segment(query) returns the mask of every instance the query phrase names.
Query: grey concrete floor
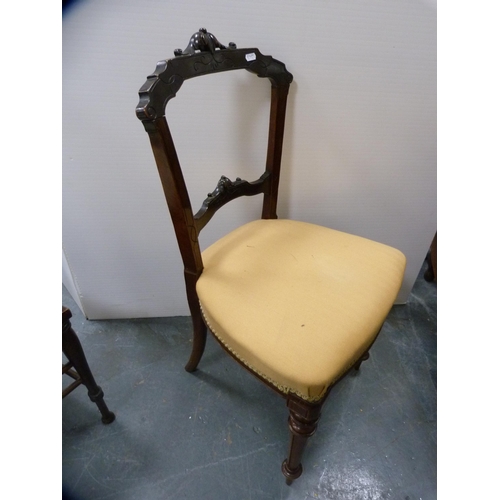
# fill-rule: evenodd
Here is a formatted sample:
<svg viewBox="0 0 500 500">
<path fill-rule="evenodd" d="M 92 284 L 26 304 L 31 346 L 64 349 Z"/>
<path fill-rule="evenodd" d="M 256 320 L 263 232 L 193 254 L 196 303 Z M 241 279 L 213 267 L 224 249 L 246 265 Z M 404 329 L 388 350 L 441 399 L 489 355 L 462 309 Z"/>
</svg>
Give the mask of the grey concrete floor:
<svg viewBox="0 0 500 500">
<path fill-rule="evenodd" d="M 436 458 L 436 284 L 424 281 L 421 272 L 407 304 L 393 308 L 379 337 L 358 374 L 350 373 L 334 388 L 324 408 L 317 432 L 309 441 L 303 457 L 304 473 L 291 487 L 286 485 L 280 469 L 288 444 L 287 411 L 281 398 L 249 374 L 227 355 L 210 336 L 198 371 L 190 375 L 182 369 L 190 354 L 191 340 L 190 318 L 182 317 L 130 320 L 87 321 L 63 287 L 63 304 L 73 311 L 72 324 L 80 339 L 97 382 L 103 388 L 107 404 L 117 417 L 111 425 L 102 425 L 97 407 L 88 398 L 84 387 L 77 388 L 62 402 L 62 474 L 65 497 L 73 500 L 186 499 L 243 500 L 248 499 L 431 500 L 437 497 Z M 63 386 L 70 380 L 64 377 Z"/>
</svg>

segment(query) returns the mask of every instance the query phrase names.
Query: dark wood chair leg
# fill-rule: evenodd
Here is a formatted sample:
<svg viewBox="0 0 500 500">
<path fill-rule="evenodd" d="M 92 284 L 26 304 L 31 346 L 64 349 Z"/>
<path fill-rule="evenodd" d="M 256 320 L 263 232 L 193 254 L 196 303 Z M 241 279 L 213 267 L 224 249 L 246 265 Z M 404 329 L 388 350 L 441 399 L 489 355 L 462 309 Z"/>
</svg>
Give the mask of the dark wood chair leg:
<svg viewBox="0 0 500 500">
<path fill-rule="evenodd" d="M 427 282 L 437 281 L 437 232 L 433 240 L 429 251 L 426 258 L 427 268 L 424 274 L 424 278 Z"/>
<path fill-rule="evenodd" d="M 432 265 L 431 254 L 432 253 L 428 252 L 426 259 L 427 268 L 424 273 L 424 279 L 428 282 L 433 282 L 435 277 Z"/>
<path fill-rule="evenodd" d="M 76 371 L 81 381 L 87 389 L 90 400 L 96 404 L 102 416 L 102 423 L 108 424 L 114 421 L 115 417 L 114 413 L 109 410 L 104 400 L 104 394 L 100 386 L 97 385 L 90 369 L 80 342 L 75 332 L 72 328 L 69 320 L 71 313 L 69 309 L 63 307 L 62 342 L 62 350 L 72 366 Z"/>
<path fill-rule="evenodd" d="M 195 274 L 185 271 L 185 277 L 187 297 L 193 325 L 193 342 L 192 351 L 188 362 L 185 367 L 186 371 L 191 372 L 195 371 L 200 361 L 205 349 L 207 333 L 207 327 L 204 321 L 200 306 L 200 304 L 196 290 L 196 283 L 198 278 L 201 274 L 201 270 Z"/>
<path fill-rule="evenodd" d="M 354 369 L 358 372 L 362 363 L 362 362 L 368 360 L 370 356 L 368 351 L 362 355 L 362 357 L 358 360 L 354 366 Z"/>
<path fill-rule="evenodd" d="M 291 437 L 288 456 L 282 465 L 282 472 L 286 479 L 286 484 L 289 485 L 302 474 L 302 469 L 301 458 L 308 438 L 315 433 L 320 416 L 322 404 L 312 404 L 295 397 L 291 396 L 287 400 L 287 406 L 289 409 L 289 420 L 288 420 Z"/>
<path fill-rule="evenodd" d="M 192 313 L 193 331 L 193 343 L 191 355 L 189 360 L 185 367 L 185 371 L 191 372 L 195 371 L 200 361 L 205 349 L 207 334 L 207 328 L 204 322 L 201 312 L 198 306 L 198 312 L 193 314 Z"/>
</svg>

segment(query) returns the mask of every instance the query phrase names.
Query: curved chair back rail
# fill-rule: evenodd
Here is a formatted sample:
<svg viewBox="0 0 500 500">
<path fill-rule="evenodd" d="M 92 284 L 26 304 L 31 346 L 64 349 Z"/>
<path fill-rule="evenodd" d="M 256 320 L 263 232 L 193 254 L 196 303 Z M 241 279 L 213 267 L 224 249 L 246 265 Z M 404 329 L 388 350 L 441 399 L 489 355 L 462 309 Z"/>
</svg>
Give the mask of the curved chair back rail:
<svg viewBox="0 0 500 500">
<path fill-rule="evenodd" d="M 232 70 L 244 69 L 261 77 L 269 79 L 274 87 L 283 87 L 288 88 L 293 79 L 293 75 L 288 71 L 283 63 L 270 56 L 264 56 L 256 47 L 247 49 L 227 49 L 210 52 L 202 52 L 180 56 L 167 60 L 163 60 L 158 62 L 155 70 L 139 90 L 140 101 L 136 108 L 137 117 L 142 121 L 153 120 L 158 117 L 163 116 L 166 105 L 170 99 L 174 97 L 185 80 L 205 75 Z"/>
</svg>

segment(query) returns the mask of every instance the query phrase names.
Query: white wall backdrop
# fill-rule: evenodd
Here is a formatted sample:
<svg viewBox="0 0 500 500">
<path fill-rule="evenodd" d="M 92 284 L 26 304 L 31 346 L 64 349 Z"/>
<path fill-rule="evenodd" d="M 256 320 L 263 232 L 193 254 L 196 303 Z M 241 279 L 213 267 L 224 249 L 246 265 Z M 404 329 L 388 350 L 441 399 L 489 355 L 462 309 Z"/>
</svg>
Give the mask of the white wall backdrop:
<svg viewBox="0 0 500 500">
<path fill-rule="evenodd" d="M 181 261 L 146 131 L 135 115 L 137 92 L 158 60 L 173 57 L 174 48 L 185 48 L 192 33 L 204 26 L 223 43 L 234 42 L 241 48 L 254 47 L 284 62 L 294 78 L 289 97 L 279 204 L 279 217 L 307 221 L 364 236 L 400 248 L 409 259 L 404 284 L 397 302 L 405 302 L 436 231 L 436 4 L 429 0 L 286 0 L 237 2 L 222 0 L 192 0 L 185 2 L 162 0 L 79 0 L 63 15 L 63 281 L 89 319 L 188 315 Z M 246 72 L 231 72 L 188 81 L 168 106 L 169 121 L 191 194 L 194 211 L 223 174 L 255 181 L 264 170 L 270 84 Z M 221 210 L 202 234 L 204 246 L 242 222 L 259 217 L 261 197 L 237 200 Z"/>
</svg>

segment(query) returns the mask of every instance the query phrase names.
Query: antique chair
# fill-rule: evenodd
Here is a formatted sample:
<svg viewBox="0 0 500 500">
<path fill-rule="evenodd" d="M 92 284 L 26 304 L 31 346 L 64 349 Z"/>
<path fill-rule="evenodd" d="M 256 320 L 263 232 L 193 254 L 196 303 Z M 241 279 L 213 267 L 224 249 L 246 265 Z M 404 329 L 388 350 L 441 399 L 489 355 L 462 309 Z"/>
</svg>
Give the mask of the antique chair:
<svg viewBox="0 0 500 500">
<path fill-rule="evenodd" d="M 75 389 L 82 384 L 87 388 L 89 399 L 96 404 L 101 414 L 101 421 L 105 424 L 112 423 L 115 419 L 114 413 L 109 410 L 104 400 L 104 395 L 101 387 L 97 385 L 89 366 L 81 344 L 76 333 L 73 329 L 70 320 L 72 314 L 69 308 L 62 306 L 62 350 L 68 361 L 62 367 L 62 373 L 71 377 L 75 381 L 63 389 L 62 394 L 63 399 Z"/>
<path fill-rule="evenodd" d="M 160 62 L 139 91 L 140 100 L 135 111 L 149 136 L 183 261 L 187 295 L 194 331 L 192 354 L 185 368 L 189 373 L 196 369 L 204 351 L 207 327 L 226 351 L 244 367 L 286 399 L 291 437 L 288 455 L 281 466 L 288 485 L 302 474 L 301 457 L 306 441 L 316 430 L 322 406 L 332 386 L 352 368 L 358 369 L 376 338 L 401 286 L 406 260 L 401 251 L 367 239 L 308 223 L 278 219 L 276 213 L 287 96 L 292 77 L 283 63 L 254 49 L 237 49 L 233 42 L 226 47 L 204 28 L 195 33 L 184 51 L 176 49 L 174 58 Z M 237 179 L 232 181 L 223 176 L 197 212 L 193 212 L 174 144 L 165 115 L 166 103 L 175 96 L 186 79 L 239 68 L 271 81 L 271 102 L 267 157 L 264 173 L 254 182 Z M 197 236 L 219 208 L 238 197 L 263 194 L 262 218 L 235 229 L 201 253 Z"/>
</svg>

